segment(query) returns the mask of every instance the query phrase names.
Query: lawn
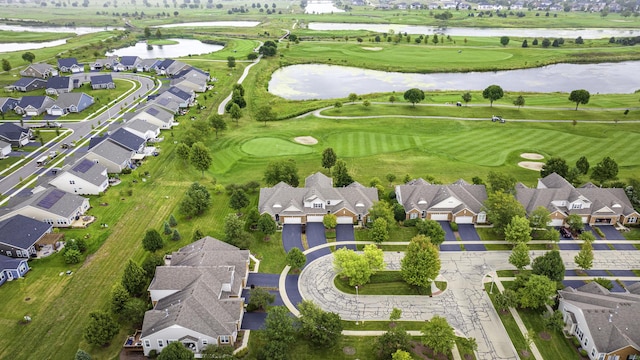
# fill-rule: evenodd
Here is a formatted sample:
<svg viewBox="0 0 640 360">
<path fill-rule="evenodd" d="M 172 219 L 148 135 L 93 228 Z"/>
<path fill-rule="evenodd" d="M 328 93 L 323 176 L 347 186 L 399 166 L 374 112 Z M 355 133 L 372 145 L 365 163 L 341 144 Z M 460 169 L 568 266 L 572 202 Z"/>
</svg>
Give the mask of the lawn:
<svg viewBox="0 0 640 360">
<path fill-rule="evenodd" d="M 524 337 L 520 331 L 515 321 L 510 312 L 504 312 L 497 310 L 500 318 L 509 336 L 521 359 L 533 359 L 533 355 L 525 356 L 523 355 L 523 351 L 529 352 L 529 347 Z M 499 291 L 495 291 L 489 295 L 493 304 L 494 308 L 496 307 L 495 298 Z M 489 292 L 491 284 L 485 284 L 485 291 Z M 556 359 L 552 357 L 551 359 Z"/>
<path fill-rule="evenodd" d="M 74 37 L 77 34 L 73 33 L 61 33 L 39 32 L 28 32 L 30 31 L 18 32 L 12 31 L 0 30 L 0 43 L 12 43 L 35 42 L 45 42 Z"/>
<path fill-rule="evenodd" d="M 430 295 L 430 287 L 426 292 L 422 292 L 417 287 L 407 284 L 402 277 L 400 271 L 379 271 L 371 276 L 369 283 L 358 287 L 358 294 L 363 295 L 386 295 L 390 294 L 399 295 Z M 339 290 L 345 293 L 356 295 L 355 287 L 350 286 L 347 280 L 336 276 L 334 279 L 334 283 Z M 446 290 L 447 282 L 436 281 L 436 286 L 441 290 Z"/>
<path fill-rule="evenodd" d="M 544 359 L 578 360 L 582 359 L 571 342 L 571 339 L 567 339 L 560 331 L 553 331 L 546 329 L 544 325 L 542 312 L 528 309 L 518 309 L 518 312 L 528 330 L 532 331 L 537 335 L 533 338 L 537 347 L 541 353 Z M 551 337 L 547 341 L 546 337 L 547 335 Z"/>
</svg>

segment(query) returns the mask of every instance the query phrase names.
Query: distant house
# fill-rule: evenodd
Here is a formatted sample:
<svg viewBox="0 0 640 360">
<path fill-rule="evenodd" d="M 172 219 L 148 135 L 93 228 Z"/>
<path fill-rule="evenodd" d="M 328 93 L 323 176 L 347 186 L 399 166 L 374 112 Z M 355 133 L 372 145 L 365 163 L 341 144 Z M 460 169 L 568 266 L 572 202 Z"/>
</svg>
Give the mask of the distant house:
<svg viewBox="0 0 640 360">
<path fill-rule="evenodd" d="M 64 76 L 53 76 L 48 79 L 46 86 L 46 91 L 45 91 L 47 95 L 54 95 L 56 96 L 61 94 L 70 92 L 73 88 L 73 83 L 70 77 Z"/>
<path fill-rule="evenodd" d="M 125 123 L 123 126 L 126 130 L 147 141 L 157 138 L 160 134 L 160 128 L 156 125 L 144 120 L 138 119 L 134 119 Z"/>
<path fill-rule="evenodd" d="M 368 221 L 369 210 L 374 202 L 378 201 L 378 193 L 376 188 L 364 186 L 356 182 L 345 187 L 337 188 L 333 187 L 333 180 L 319 172 L 305 178 L 305 188 L 295 188 L 285 183 L 281 182 L 270 188 L 261 188 L 260 192 L 258 208 L 260 214 L 266 213 L 272 216 L 276 222 L 286 224 L 298 224 L 310 222 L 322 222 L 324 216 L 328 213 L 336 215 L 339 224 L 351 224 Z"/>
<path fill-rule="evenodd" d="M 142 59 L 135 64 L 136 70 L 139 72 L 155 72 L 157 67 L 157 65 L 161 63 L 161 61 L 156 59 Z"/>
<path fill-rule="evenodd" d="M 4 284 L 5 282 L 24 277 L 25 274 L 29 271 L 29 267 L 26 259 L 21 259 L 11 258 L 0 254 L 0 286 Z"/>
<path fill-rule="evenodd" d="M 81 159 L 71 166 L 64 167 L 62 172 L 48 183 L 57 188 L 66 192 L 82 195 L 98 195 L 106 190 L 108 186 L 108 181 L 107 168 L 93 161 L 85 159 Z"/>
<path fill-rule="evenodd" d="M 589 359 L 593 360 L 614 359 L 627 360 L 640 359 L 640 283 L 636 283 L 626 288 L 628 292 L 620 293 L 613 293 L 595 282 L 591 282 L 576 289 L 568 287 L 558 292 L 559 306 L 558 310 L 562 312 L 565 325 L 565 332 L 572 335 L 579 341 L 582 348 L 587 351 Z"/>
<path fill-rule="evenodd" d="M 623 188 L 601 188 L 589 183 L 577 188 L 556 173 L 553 173 L 539 180 L 536 188 L 529 188 L 520 182 L 516 186 L 516 198 L 524 207 L 529 215 L 538 207 L 544 207 L 550 212 L 551 218 L 550 226 L 563 226 L 566 218 L 573 213 L 581 216 L 583 223 L 593 225 L 637 224 L 640 219 L 640 214 L 633 207 Z"/>
<path fill-rule="evenodd" d="M 51 106 L 47 110 L 47 114 L 57 116 L 62 116 L 71 113 L 77 113 L 81 112 L 93 104 L 94 104 L 94 98 L 84 93 L 66 93 L 60 95 Z"/>
<path fill-rule="evenodd" d="M 176 74 L 171 81 L 171 86 L 178 86 L 183 89 L 188 89 L 192 91 L 199 92 L 203 92 L 207 90 L 207 86 L 210 79 L 209 73 L 203 71 L 196 68 L 190 67 Z"/>
<path fill-rule="evenodd" d="M 0 112 L 4 114 L 8 113 L 8 112 L 13 110 L 20 100 L 15 98 L 5 97 L 0 97 Z"/>
<path fill-rule="evenodd" d="M 177 124 L 174 120 L 174 114 L 157 105 L 151 105 L 138 112 L 134 117 L 134 119 L 140 119 L 146 121 L 163 129 L 170 129 Z"/>
<path fill-rule="evenodd" d="M 136 69 L 136 67 L 141 60 L 139 57 L 135 56 L 122 56 L 119 61 L 114 67 L 114 71 L 130 71 Z"/>
<path fill-rule="evenodd" d="M 21 215 L 15 215 L 0 222 L 0 255 L 16 258 L 29 258 L 36 255 L 36 251 L 35 244 L 47 234 L 51 233 L 52 229 L 52 225 Z"/>
<path fill-rule="evenodd" d="M 10 154 L 11 150 L 11 144 L 2 140 L 0 140 L 0 159 L 3 158 L 7 157 Z"/>
<path fill-rule="evenodd" d="M 102 141 L 102 142 L 91 148 L 83 158 L 88 159 L 106 167 L 109 174 L 110 173 L 121 173 L 123 169 L 131 166 L 131 161 L 135 153 L 134 151 L 125 148 L 111 141 Z"/>
<path fill-rule="evenodd" d="M 11 91 L 29 92 L 32 91 L 46 88 L 47 81 L 37 78 L 21 78 L 9 86 L 5 87 L 6 90 Z"/>
<path fill-rule="evenodd" d="M 246 286 L 249 262 L 249 252 L 210 237 L 205 237 L 172 253 L 169 265 L 156 267 L 155 276 L 149 287 L 153 308 L 145 313 L 140 339 L 146 357 L 154 350 L 158 353 L 171 342 L 178 341 L 191 350 L 199 357 L 202 350 L 208 346 L 231 346 L 236 341 L 244 313 L 244 300 L 241 296 L 242 289 Z"/>
<path fill-rule="evenodd" d="M 35 64 L 31 64 L 26 68 L 24 70 L 20 71 L 20 75 L 26 77 L 32 77 L 36 78 L 45 79 L 51 76 L 57 76 L 59 71 L 52 66 L 52 65 L 44 63 L 37 63 Z"/>
<path fill-rule="evenodd" d="M 93 62 L 89 64 L 91 72 L 92 71 L 99 71 L 104 69 L 108 70 L 112 69 L 114 65 L 118 63 L 118 57 L 114 55 L 115 56 L 110 56 L 106 58 L 101 59 L 97 59 Z"/>
<path fill-rule="evenodd" d="M 173 86 L 161 93 L 153 96 L 153 99 L 148 103 L 151 105 L 157 105 L 175 114 L 178 113 L 181 108 L 186 108 L 192 105 L 195 98 L 195 94 L 193 90 L 179 88 L 181 87 Z"/>
<path fill-rule="evenodd" d="M 102 75 L 97 75 L 91 76 L 91 86 L 93 90 L 102 89 L 115 89 L 115 84 L 112 78 L 111 74 L 106 74 Z"/>
<path fill-rule="evenodd" d="M 411 181 L 404 185 L 396 185 L 395 192 L 397 201 L 404 207 L 407 219 L 415 219 L 419 218 L 440 221 L 450 221 L 462 224 L 486 223 L 486 214 L 483 210 L 483 203 L 487 198 L 485 185 L 474 185 L 461 180 L 449 185 L 441 185 L 431 184 L 420 178 Z"/>
<path fill-rule="evenodd" d="M 65 73 L 77 73 L 84 72 L 84 67 L 83 65 L 78 63 L 76 58 L 61 58 L 59 59 L 58 60 L 58 68 L 60 72 Z"/>
<path fill-rule="evenodd" d="M 14 108 L 14 112 L 20 115 L 33 116 L 37 116 L 43 113 L 55 103 L 53 99 L 48 96 L 23 96 L 18 104 Z"/>
<path fill-rule="evenodd" d="M 155 70 L 157 75 L 163 75 L 172 76 L 178 73 L 189 66 L 189 65 L 179 61 L 171 59 L 165 59 L 156 64 L 155 65 Z"/>
<path fill-rule="evenodd" d="M 3 214 L 0 218 L 0 221 L 19 214 L 45 223 L 50 224 L 54 227 L 70 227 L 73 222 L 80 217 L 90 208 L 89 199 L 54 188 L 50 188 L 44 190 L 37 188 L 35 193 L 26 200 L 19 204 L 7 209 L 3 209 Z"/>
<path fill-rule="evenodd" d="M 27 145 L 33 135 L 31 129 L 22 127 L 14 123 L 2 123 L 0 126 L 0 140 L 4 141 L 8 143 L 13 147 L 21 147 Z"/>
</svg>

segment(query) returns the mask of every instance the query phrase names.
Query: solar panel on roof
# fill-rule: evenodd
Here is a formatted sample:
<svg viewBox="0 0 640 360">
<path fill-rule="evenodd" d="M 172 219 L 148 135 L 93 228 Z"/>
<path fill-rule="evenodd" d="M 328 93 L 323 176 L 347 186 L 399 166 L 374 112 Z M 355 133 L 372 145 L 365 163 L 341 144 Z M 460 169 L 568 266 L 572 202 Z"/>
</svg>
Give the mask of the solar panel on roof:
<svg viewBox="0 0 640 360">
<path fill-rule="evenodd" d="M 94 164 L 95 163 L 89 160 L 85 159 L 82 161 L 77 165 L 73 168 L 74 171 L 82 173 L 86 173 Z"/>
<path fill-rule="evenodd" d="M 155 108 L 149 108 L 147 111 L 147 113 L 151 114 L 153 116 L 157 115 L 159 112 L 160 111 Z"/>
<path fill-rule="evenodd" d="M 49 209 L 56 204 L 58 200 L 59 200 L 65 195 L 65 191 L 58 190 L 56 189 L 47 195 L 37 203 L 37 207 L 38 206 L 42 208 Z"/>
</svg>

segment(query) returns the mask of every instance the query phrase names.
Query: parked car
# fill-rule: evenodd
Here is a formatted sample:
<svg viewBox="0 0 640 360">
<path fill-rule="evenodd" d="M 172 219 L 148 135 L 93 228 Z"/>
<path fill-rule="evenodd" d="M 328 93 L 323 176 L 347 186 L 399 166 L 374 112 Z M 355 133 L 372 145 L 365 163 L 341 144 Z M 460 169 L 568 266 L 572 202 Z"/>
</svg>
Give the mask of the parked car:
<svg viewBox="0 0 640 360">
<path fill-rule="evenodd" d="M 567 239 L 571 239 L 572 237 L 571 233 L 568 229 L 563 227 L 564 228 L 560 228 L 560 233 L 563 237 L 563 238 Z"/>
<path fill-rule="evenodd" d="M 493 122 L 497 122 L 504 123 L 507 121 L 505 120 L 500 116 L 498 116 L 492 115 L 491 121 Z"/>
</svg>

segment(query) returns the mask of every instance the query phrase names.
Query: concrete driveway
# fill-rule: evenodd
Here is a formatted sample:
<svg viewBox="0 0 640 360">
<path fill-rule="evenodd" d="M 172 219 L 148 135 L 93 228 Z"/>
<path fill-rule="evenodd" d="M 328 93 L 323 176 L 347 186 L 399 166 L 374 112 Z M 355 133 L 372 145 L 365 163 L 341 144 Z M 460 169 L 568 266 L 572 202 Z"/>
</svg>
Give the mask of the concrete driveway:
<svg viewBox="0 0 640 360">
<path fill-rule="evenodd" d="M 300 249 L 300 250 L 304 250 L 302 244 L 301 238 L 302 230 L 302 224 L 283 224 L 282 237 L 283 246 L 287 254 L 292 248 L 296 247 Z"/>
</svg>

